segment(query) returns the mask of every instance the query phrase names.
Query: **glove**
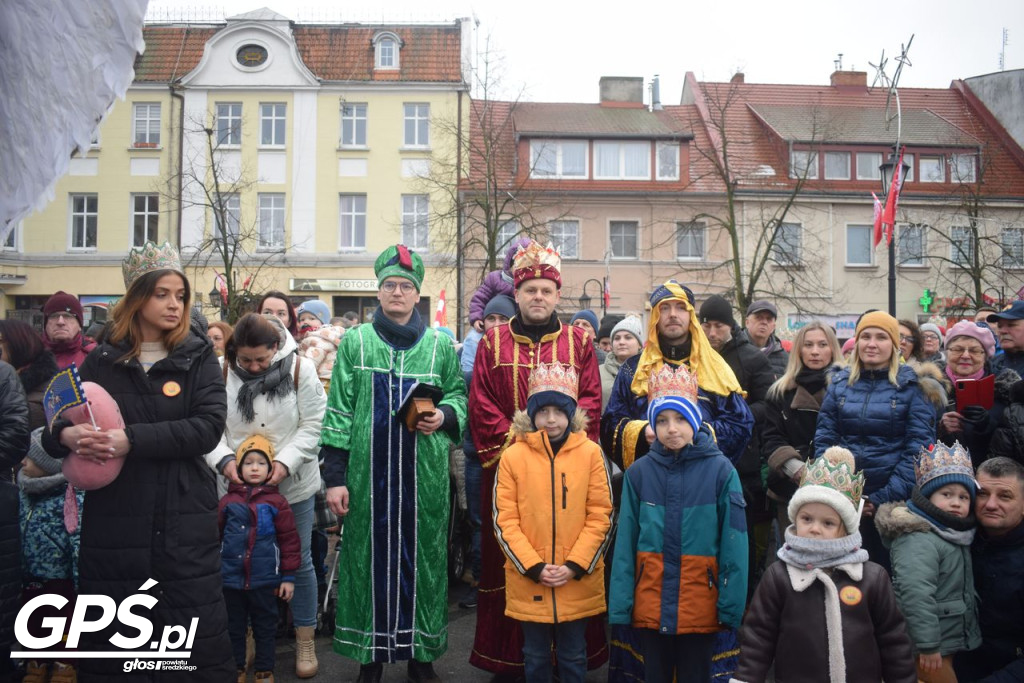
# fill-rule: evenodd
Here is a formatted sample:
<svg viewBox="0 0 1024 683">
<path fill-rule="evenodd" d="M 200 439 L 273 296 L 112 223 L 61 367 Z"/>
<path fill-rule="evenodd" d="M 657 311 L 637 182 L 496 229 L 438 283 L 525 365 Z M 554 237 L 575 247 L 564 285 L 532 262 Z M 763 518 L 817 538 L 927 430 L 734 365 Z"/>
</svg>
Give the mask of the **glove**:
<svg viewBox="0 0 1024 683">
<path fill-rule="evenodd" d="M 960 412 L 964 420 L 971 423 L 976 430 L 983 431 L 988 427 L 990 420 L 990 415 L 988 410 L 981 406 L 967 406 Z"/>
</svg>

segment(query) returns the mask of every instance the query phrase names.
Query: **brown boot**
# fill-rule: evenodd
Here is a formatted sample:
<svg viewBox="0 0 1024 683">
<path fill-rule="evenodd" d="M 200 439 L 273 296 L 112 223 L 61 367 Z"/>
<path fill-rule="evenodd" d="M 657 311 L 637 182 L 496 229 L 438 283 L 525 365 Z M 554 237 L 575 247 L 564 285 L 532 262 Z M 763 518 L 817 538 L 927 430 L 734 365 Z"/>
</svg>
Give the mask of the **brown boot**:
<svg viewBox="0 0 1024 683">
<path fill-rule="evenodd" d="M 253 633 L 251 626 L 247 628 L 245 643 L 245 656 L 246 670 L 252 668 L 255 656 L 255 645 Z"/>
<path fill-rule="evenodd" d="M 237 678 L 237 683 L 247 683 L 247 669 L 238 669 Z"/>
<path fill-rule="evenodd" d="M 255 679 L 257 682 L 270 683 L 274 683 L 274 675 L 272 671 L 257 671 L 255 674 Z"/>
<path fill-rule="evenodd" d="M 297 677 L 302 679 L 314 677 L 318 672 L 318 661 L 316 656 L 314 639 L 315 627 L 310 626 L 304 627 L 295 627 L 296 635 L 296 657 L 295 672 Z"/>
<path fill-rule="evenodd" d="M 46 683 L 49 679 L 49 663 L 41 661 L 30 660 L 26 664 L 26 672 L 24 678 L 22 679 L 23 683 Z"/>
<path fill-rule="evenodd" d="M 53 666 L 50 678 L 50 683 L 77 683 L 77 674 L 76 669 L 72 665 L 61 662 L 56 662 Z"/>
</svg>

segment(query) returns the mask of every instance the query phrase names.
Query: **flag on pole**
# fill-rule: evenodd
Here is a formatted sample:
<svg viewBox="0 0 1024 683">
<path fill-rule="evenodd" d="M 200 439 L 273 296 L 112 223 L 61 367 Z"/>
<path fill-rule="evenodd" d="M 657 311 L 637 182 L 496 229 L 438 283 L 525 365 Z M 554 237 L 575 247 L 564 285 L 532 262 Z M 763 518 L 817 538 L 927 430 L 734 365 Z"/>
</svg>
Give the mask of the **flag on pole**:
<svg viewBox="0 0 1024 683">
<path fill-rule="evenodd" d="M 882 203 L 874 192 L 872 192 L 874 211 L 874 220 L 873 248 L 876 248 L 882 240 L 883 233 L 882 228 L 882 214 L 883 210 Z"/>
<path fill-rule="evenodd" d="M 222 303 L 226 306 L 228 298 L 228 293 L 226 279 L 222 274 L 217 273 L 215 279 L 216 285 L 221 297 Z"/>
<path fill-rule="evenodd" d="M 605 276 L 603 279 L 604 288 L 603 286 L 603 297 L 604 307 L 606 311 L 609 306 L 610 308 L 611 298 L 610 285 L 608 276 Z"/>
<path fill-rule="evenodd" d="M 62 412 L 69 408 L 84 404 L 86 400 L 84 390 L 76 366 L 73 364 L 66 369 L 56 374 L 49 383 L 43 397 L 43 406 L 46 419 L 50 429 Z"/>
<path fill-rule="evenodd" d="M 898 203 L 898 199 L 903 183 L 902 173 L 904 146 L 900 151 L 896 165 L 893 171 L 891 184 L 886 199 L 885 206 L 882 213 L 881 220 L 882 225 L 884 226 L 888 245 L 892 243 L 894 229 L 894 225 Z"/>
<path fill-rule="evenodd" d="M 448 325 L 446 306 L 446 296 L 445 291 L 443 288 L 439 293 L 437 310 L 434 322 L 433 327 L 447 327 Z"/>
</svg>

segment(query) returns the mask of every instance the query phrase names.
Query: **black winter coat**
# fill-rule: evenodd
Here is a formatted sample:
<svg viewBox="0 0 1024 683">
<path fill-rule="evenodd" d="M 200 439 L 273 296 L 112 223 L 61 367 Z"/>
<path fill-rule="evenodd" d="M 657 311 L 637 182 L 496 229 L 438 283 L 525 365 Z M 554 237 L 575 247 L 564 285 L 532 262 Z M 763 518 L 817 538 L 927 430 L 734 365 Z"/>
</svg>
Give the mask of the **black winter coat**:
<svg viewBox="0 0 1024 683">
<path fill-rule="evenodd" d="M 988 452 L 989 457 L 1005 456 L 1012 459 L 1019 463 L 1024 464 L 1024 381 L 1017 381 L 1009 390 L 1008 403 L 1005 408 L 990 441 Z"/>
<path fill-rule="evenodd" d="M 941 415 L 938 423 L 938 437 L 945 444 L 951 446 L 956 440 L 969 451 L 975 468 L 988 458 L 993 436 L 1009 403 L 1013 385 L 1020 380 L 1020 376 L 1013 370 L 1005 369 L 997 374 L 995 381 L 995 393 L 992 408 L 987 411 L 987 419 L 980 423 L 963 420 L 961 431 L 951 433 L 942 428 Z M 956 410 L 955 392 L 951 392 L 946 412 Z"/>
<path fill-rule="evenodd" d="M 189 664 L 198 667 L 194 672 L 161 672 L 157 681 L 230 681 L 234 666 L 221 587 L 217 496 L 214 473 L 206 464 L 203 456 L 217 447 L 225 426 L 226 396 L 222 374 L 210 341 L 192 334 L 146 374 L 137 359 L 119 360 L 129 348 L 103 343 L 90 353 L 80 370 L 82 380 L 99 383 L 117 400 L 132 445 L 117 479 L 106 487 L 86 493 L 81 534 L 80 592 L 110 595 L 118 605 L 151 578 L 159 582 L 147 591 L 160 600 L 149 614 L 156 640 L 166 626 L 189 626 L 193 617 L 199 620 Z M 120 660 L 85 659 L 80 662 L 80 680 L 152 680 L 153 672 L 123 673 Z M 98 634 L 83 634 L 81 649 L 89 650 L 111 649 L 107 642 L 120 625 L 116 622 Z M 68 453 L 59 442 L 59 432 L 68 424 L 58 420 L 53 434 L 44 434 L 44 447 L 56 458 Z"/>
<path fill-rule="evenodd" d="M 779 501 L 788 501 L 795 492 L 797 485 L 781 471 L 787 461 L 795 458 L 805 462 L 814 455 L 814 438 L 819 410 L 825 394 L 825 387 L 812 394 L 800 385 L 784 392 L 781 397 L 769 399 L 765 402 L 764 417 L 761 427 L 761 458 L 768 465 L 767 488 L 771 497 Z"/>
<path fill-rule="evenodd" d="M 724 345 L 719 353 L 732 369 L 743 390 L 747 392 L 746 402 L 754 417 L 754 433 L 736 467 L 743 481 L 745 492 L 749 499 L 751 495 L 751 488 L 761 490 L 758 427 L 762 424 L 764 416 L 764 403 L 768 390 L 777 378 L 766 356 L 749 341 L 746 335 L 734 326 L 732 339 Z"/>
<path fill-rule="evenodd" d="M 14 642 L 14 624 L 20 605 L 21 577 L 21 556 L 18 491 L 12 480 L 13 467 L 24 457 L 29 445 L 28 407 L 22 386 L 14 367 L 0 360 L 0 681 L 8 681 L 12 670 L 9 653 Z"/>
<path fill-rule="evenodd" d="M 30 431 L 46 425 L 46 423 L 42 400 L 50 381 L 59 370 L 54 356 L 49 350 L 44 350 L 26 367 L 20 369 L 18 373 L 23 386 L 28 404 Z"/>
</svg>

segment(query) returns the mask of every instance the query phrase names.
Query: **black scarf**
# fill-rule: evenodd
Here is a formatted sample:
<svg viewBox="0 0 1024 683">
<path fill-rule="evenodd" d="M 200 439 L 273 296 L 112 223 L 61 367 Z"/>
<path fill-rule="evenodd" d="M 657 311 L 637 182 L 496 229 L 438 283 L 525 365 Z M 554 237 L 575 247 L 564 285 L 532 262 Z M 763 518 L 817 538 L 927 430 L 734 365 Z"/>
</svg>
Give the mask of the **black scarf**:
<svg viewBox="0 0 1024 683">
<path fill-rule="evenodd" d="M 255 418 L 254 403 L 255 397 L 259 395 L 266 395 L 269 401 L 286 396 L 294 390 L 291 371 L 295 356 L 294 351 L 272 364 L 265 372 L 258 374 L 252 374 L 240 367 L 236 363 L 232 364 L 231 369 L 243 382 L 237 393 L 236 404 L 246 422 L 253 422 Z"/>
<path fill-rule="evenodd" d="M 915 486 L 912 491 L 910 506 L 915 512 L 924 513 L 925 518 L 955 531 L 968 531 L 975 528 L 976 520 L 972 509 L 967 517 L 961 518 L 941 510 L 922 494 L 920 487 Z"/>
<path fill-rule="evenodd" d="M 816 370 L 804 366 L 797 374 L 794 379 L 796 384 L 803 387 L 806 391 L 812 395 L 816 394 L 826 386 L 826 373 L 827 367 Z"/>
<path fill-rule="evenodd" d="M 413 309 L 412 314 L 408 322 L 404 325 L 396 322 L 388 317 L 382 310 L 379 305 L 373 316 L 372 325 L 379 336 L 392 346 L 400 350 L 409 349 L 419 341 L 425 330 L 421 317 L 417 310 Z"/>
<path fill-rule="evenodd" d="M 534 343 L 538 343 L 544 336 L 558 331 L 561 324 L 556 313 L 552 313 L 551 317 L 544 323 L 537 325 L 527 324 L 518 315 L 511 320 L 511 328 L 514 333 L 528 338 Z"/>
<path fill-rule="evenodd" d="M 664 357 L 668 360 L 679 362 L 687 361 L 690 355 L 692 347 L 692 341 L 689 335 L 681 343 L 674 345 L 669 345 L 659 333 L 658 338 L 659 347 Z"/>
</svg>

